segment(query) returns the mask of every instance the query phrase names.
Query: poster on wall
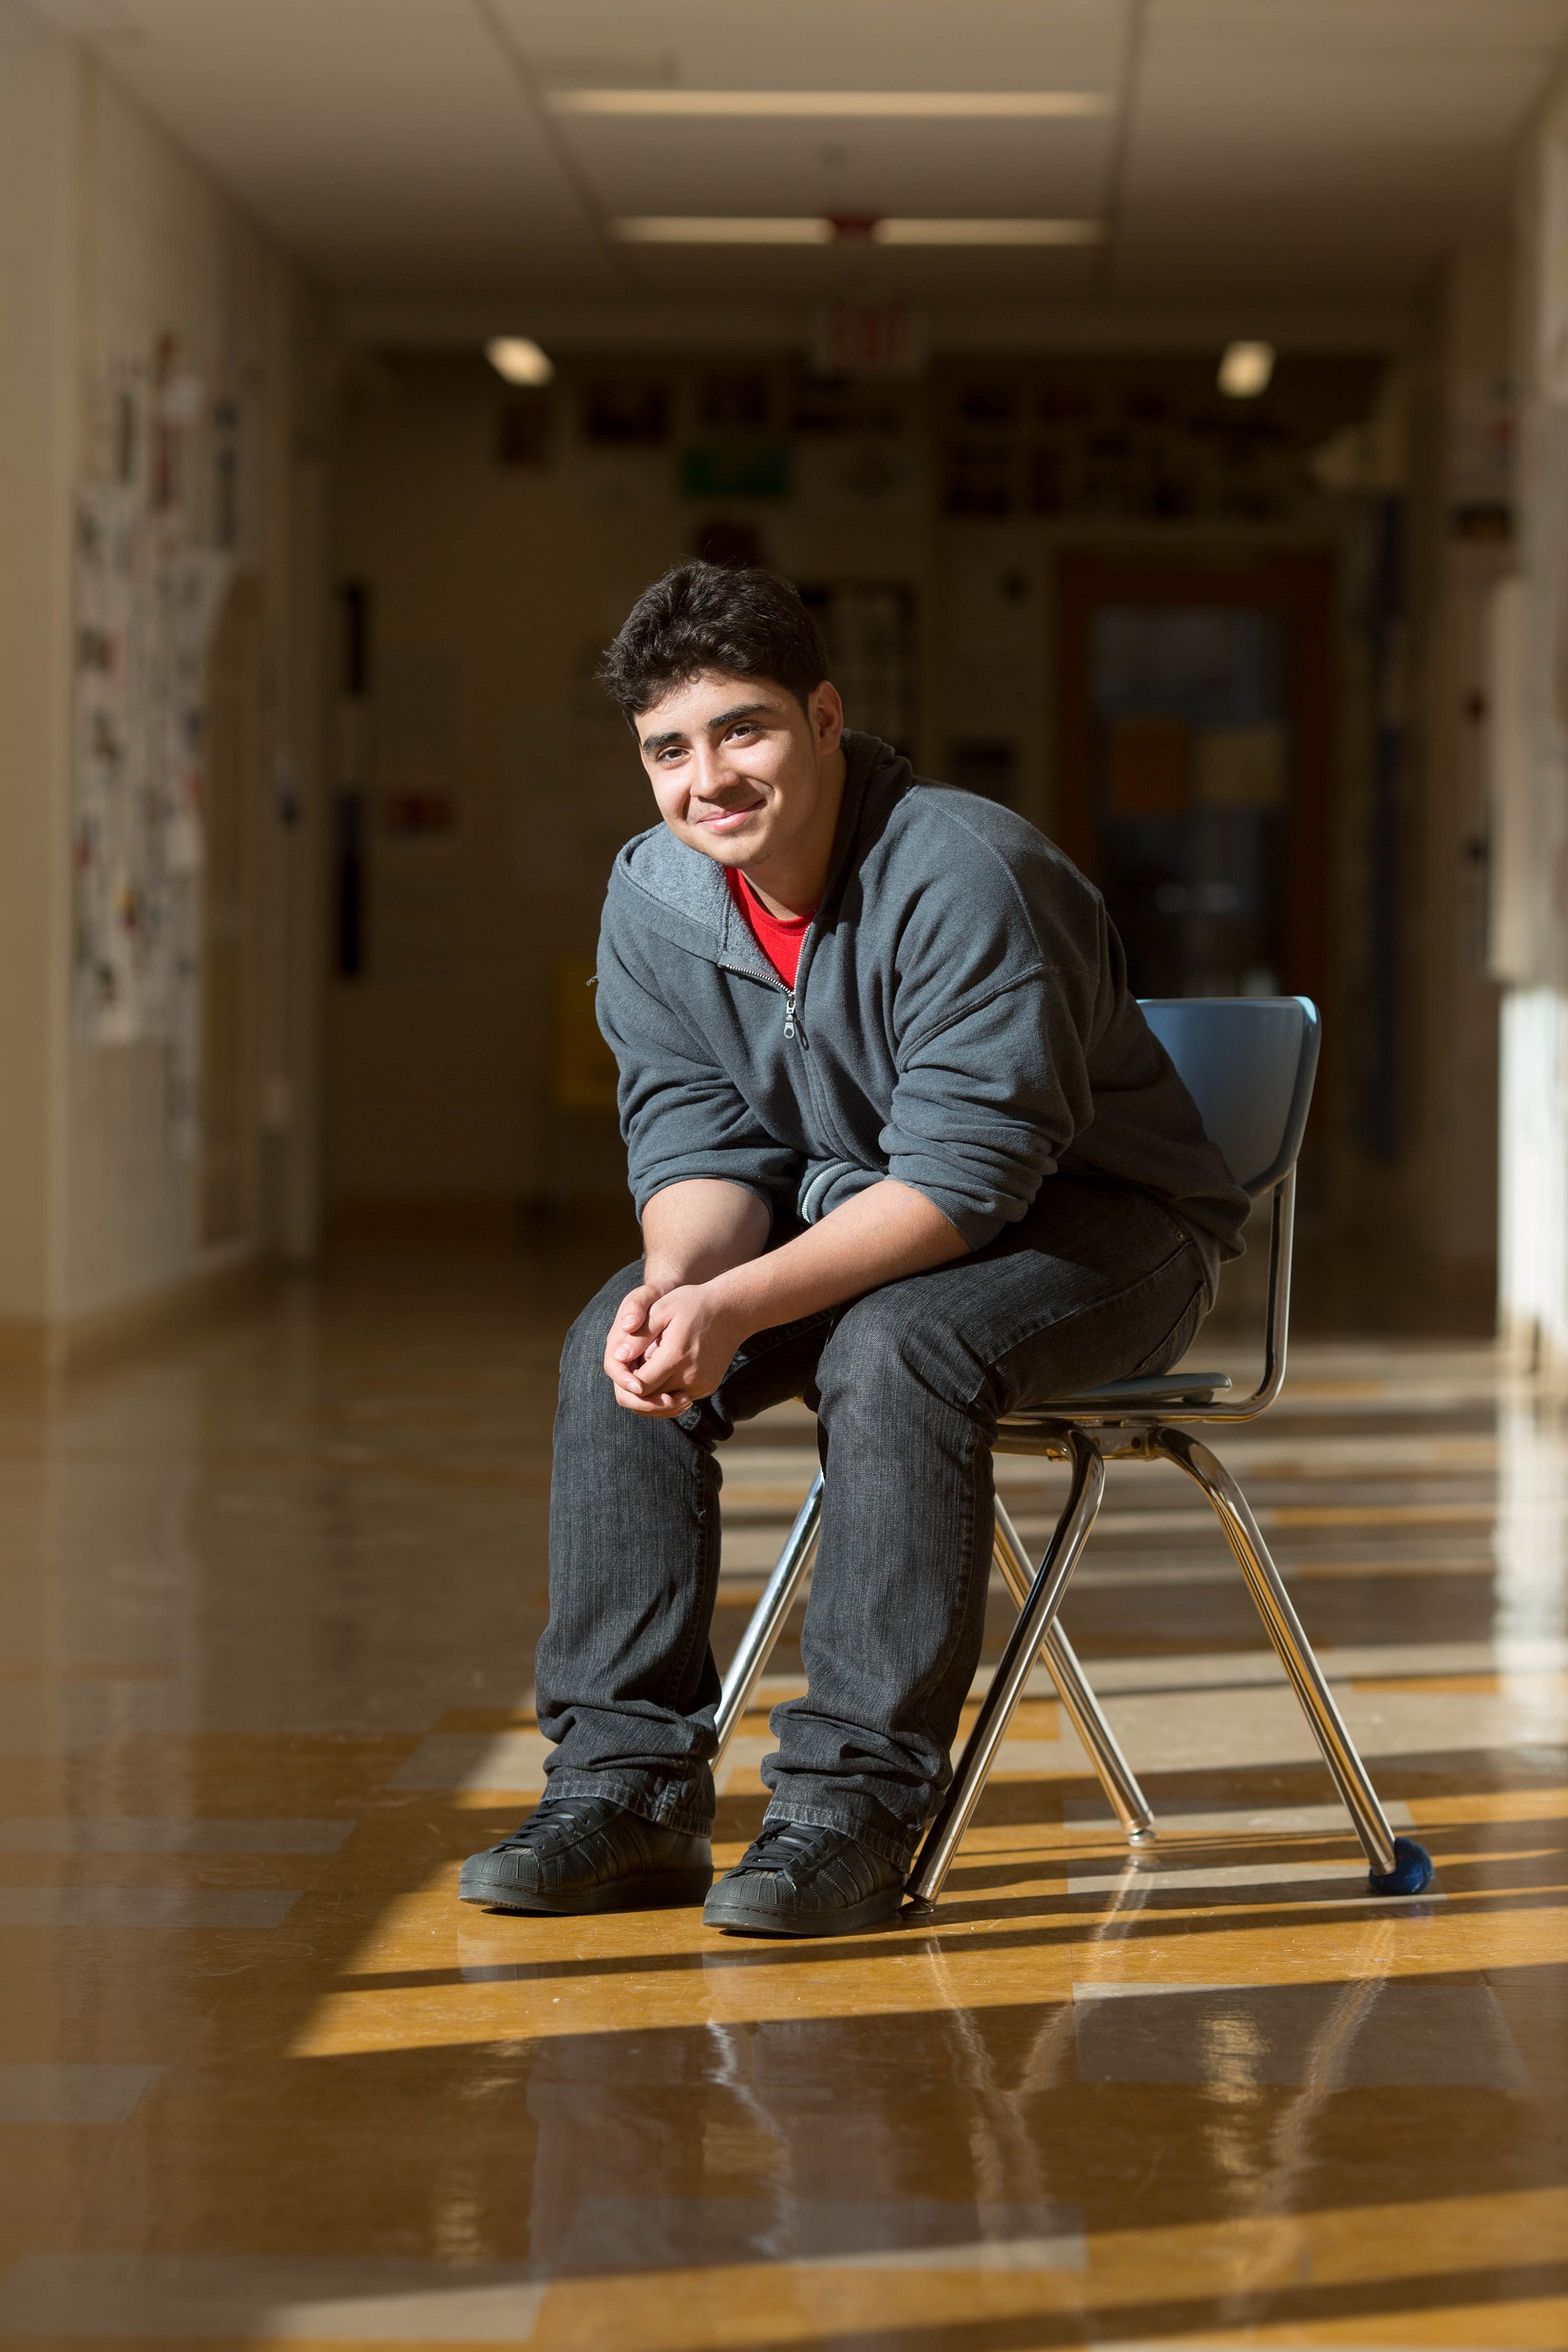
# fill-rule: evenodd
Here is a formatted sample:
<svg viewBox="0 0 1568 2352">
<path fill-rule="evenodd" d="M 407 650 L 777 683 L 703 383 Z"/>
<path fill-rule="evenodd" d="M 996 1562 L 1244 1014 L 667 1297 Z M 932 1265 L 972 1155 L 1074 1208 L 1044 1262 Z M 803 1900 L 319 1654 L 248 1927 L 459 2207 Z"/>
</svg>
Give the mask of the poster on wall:
<svg viewBox="0 0 1568 2352">
<path fill-rule="evenodd" d="M 76 546 L 76 771 L 73 836 L 77 1027 L 81 1035 L 104 1045 L 157 1039 L 170 1046 L 171 1118 L 180 1148 L 195 1149 L 200 1027 L 200 877 L 202 861 L 202 727 L 206 658 L 232 568 L 230 555 L 187 542 L 173 518 L 150 512 L 135 488 L 91 484 L 78 496 Z"/>
</svg>

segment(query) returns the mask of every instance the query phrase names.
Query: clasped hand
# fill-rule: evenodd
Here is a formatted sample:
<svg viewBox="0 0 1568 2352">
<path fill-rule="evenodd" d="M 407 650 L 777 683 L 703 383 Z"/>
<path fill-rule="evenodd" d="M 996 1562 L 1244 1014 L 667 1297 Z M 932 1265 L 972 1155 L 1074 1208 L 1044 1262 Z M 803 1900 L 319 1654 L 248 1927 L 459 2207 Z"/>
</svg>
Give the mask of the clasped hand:
<svg viewBox="0 0 1568 2352">
<path fill-rule="evenodd" d="M 726 1306 L 719 1282 L 682 1284 L 665 1291 L 645 1283 L 629 1292 L 616 1314 L 606 1346 L 604 1367 L 621 1406 L 648 1417 L 674 1417 L 718 1387 L 746 1331 L 743 1319 L 734 1306 Z"/>
</svg>

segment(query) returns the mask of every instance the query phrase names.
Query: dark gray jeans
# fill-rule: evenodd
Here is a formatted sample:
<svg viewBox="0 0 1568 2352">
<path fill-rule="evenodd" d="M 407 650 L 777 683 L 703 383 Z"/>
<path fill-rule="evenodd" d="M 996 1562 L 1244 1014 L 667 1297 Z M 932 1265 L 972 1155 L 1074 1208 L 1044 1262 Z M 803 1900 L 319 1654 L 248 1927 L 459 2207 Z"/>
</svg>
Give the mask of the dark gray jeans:
<svg viewBox="0 0 1568 2352">
<path fill-rule="evenodd" d="M 714 1816 L 715 1712 L 720 1686 L 709 1641 L 720 1561 L 719 1469 L 715 1447 L 746 1417 L 800 1394 L 816 1409 L 827 1486 L 819 1546 L 801 1645 L 809 1692 L 775 1709 L 770 1722 L 779 1749 L 763 1763 L 770 1816 L 841 1827 L 902 1866 L 950 1775 L 949 1751 L 982 1646 L 992 1544 L 991 1442 L 997 1416 L 1106 1380 L 1167 1368 L 1186 1350 L 1213 1293 L 1207 1252 L 1147 1194 L 1110 1180 L 1049 1176 L 1028 1216 L 972 1256 L 885 1286 L 806 1321 L 755 1333 L 736 1355 L 718 1391 L 675 1421 L 641 1419 L 617 1405 L 602 1362 L 610 1321 L 642 1269 L 631 1265 L 606 1285 L 574 1324 L 563 1356 L 551 1505 L 550 1619 L 537 1652 L 538 1722 L 556 1748 L 547 1769 L 550 1795 L 603 1794 L 669 1826 L 705 1833 Z"/>
</svg>

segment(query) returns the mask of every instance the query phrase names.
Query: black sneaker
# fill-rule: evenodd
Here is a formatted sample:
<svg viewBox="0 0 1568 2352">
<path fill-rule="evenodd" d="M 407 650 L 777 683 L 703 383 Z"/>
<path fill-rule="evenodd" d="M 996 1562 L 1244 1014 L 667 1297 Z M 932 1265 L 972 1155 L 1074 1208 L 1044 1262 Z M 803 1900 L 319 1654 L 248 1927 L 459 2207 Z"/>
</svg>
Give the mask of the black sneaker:
<svg viewBox="0 0 1568 2352">
<path fill-rule="evenodd" d="M 803 1937 L 843 1934 L 895 1919 L 904 1899 L 905 1873 L 842 1830 L 782 1820 L 767 1824 L 736 1866 L 723 1876 L 704 1904 L 704 1924 L 734 1932 Z"/>
<path fill-rule="evenodd" d="M 606 1798 L 547 1797 L 509 1838 L 464 1862 L 458 1888 L 460 1901 L 514 1911 L 567 1915 L 700 1903 L 714 1879 L 709 1838 L 664 1827 Z"/>
</svg>

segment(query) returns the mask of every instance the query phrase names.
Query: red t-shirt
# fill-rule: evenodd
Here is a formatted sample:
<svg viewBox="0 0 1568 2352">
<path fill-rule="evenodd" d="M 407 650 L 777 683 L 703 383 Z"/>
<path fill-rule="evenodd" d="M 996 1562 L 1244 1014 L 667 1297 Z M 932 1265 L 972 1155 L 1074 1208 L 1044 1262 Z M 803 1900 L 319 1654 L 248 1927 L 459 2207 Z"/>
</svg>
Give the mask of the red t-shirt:
<svg viewBox="0 0 1568 2352">
<path fill-rule="evenodd" d="M 805 935 L 814 916 L 814 912 L 800 917 L 781 919 L 774 915 L 761 901 L 737 868 L 726 868 L 726 875 L 732 896 L 767 958 L 788 988 L 794 990 Z"/>
</svg>

